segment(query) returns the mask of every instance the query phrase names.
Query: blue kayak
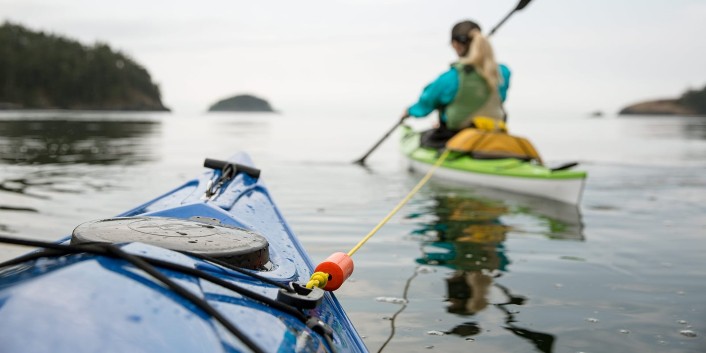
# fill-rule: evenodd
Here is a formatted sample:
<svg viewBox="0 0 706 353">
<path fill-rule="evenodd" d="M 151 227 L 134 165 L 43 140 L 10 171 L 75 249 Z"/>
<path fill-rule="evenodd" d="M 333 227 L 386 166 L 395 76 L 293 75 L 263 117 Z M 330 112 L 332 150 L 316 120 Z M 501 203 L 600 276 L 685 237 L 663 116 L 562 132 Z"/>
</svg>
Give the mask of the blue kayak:
<svg viewBox="0 0 706 353">
<path fill-rule="evenodd" d="M 209 170 L 201 176 L 155 199 L 115 217 L 87 222 L 77 226 L 70 236 L 56 243 L 49 243 L 0 237 L 0 242 L 37 247 L 35 251 L 0 264 L 0 352 L 72 352 L 368 352 L 364 344 L 334 295 L 317 288 L 305 288 L 313 269 L 312 262 L 276 206 L 248 156 L 240 152 L 226 161 L 206 160 Z"/>
</svg>

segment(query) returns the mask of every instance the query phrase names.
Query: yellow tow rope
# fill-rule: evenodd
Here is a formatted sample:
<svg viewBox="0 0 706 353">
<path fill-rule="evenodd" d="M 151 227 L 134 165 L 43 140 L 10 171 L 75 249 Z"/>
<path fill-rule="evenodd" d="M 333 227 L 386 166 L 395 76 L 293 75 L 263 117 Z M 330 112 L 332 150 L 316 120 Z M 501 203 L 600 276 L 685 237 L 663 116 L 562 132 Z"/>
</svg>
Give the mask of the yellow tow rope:
<svg viewBox="0 0 706 353">
<path fill-rule="evenodd" d="M 436 170 L 447 158 L 450 152 L 449 150 L 445 150 L 433 166 L 427 173 L 407 195 L 407 196 L 397 204 L 383 220 L 379 222 L 377 226 L 370 231 L 359 243 L 350 250 L 347 254 L 351 257 L 365 243 L 375 234 L 420 190 L 428 181 Z"/>
<path fill-rule="evenodd" d="M 382 219 L 364 238 L 347 253 L 348 258 L 356 252 L 392 218 L 429 180 L 435 172 L 447 158 L 451 150 L 445 150 L 440 156 L 432 167 L 410 192 L 389 212 L 387 216 Z M 310 288 L 316 287 L 325 288 L 330 278 L 330 273 L 318 271 L 313 273 L 310 280 L 305 287 Z"/>
</svg>

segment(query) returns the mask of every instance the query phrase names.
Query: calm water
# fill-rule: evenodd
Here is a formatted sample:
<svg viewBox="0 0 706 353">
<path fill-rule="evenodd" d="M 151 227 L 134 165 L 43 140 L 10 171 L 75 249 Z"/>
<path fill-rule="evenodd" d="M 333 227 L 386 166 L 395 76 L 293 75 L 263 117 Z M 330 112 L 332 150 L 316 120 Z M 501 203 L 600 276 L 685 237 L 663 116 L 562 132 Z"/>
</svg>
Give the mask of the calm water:
<svg viewBox="0 0 706 353">
<path fill-rule="evenodd" d="M 356 272 L 337 294 L 371 351 L 413 352 L 706 352 L 706 169 L 706 120 L 695 118 L 527 118 L 511 121 L 511 131 L 531 138 L 546 161 L 557 163 L 578 160 L 589 175 L 581 206 L 573 207 L 496 191 L 432 182 L 355 256 Z M 0 114 L 0 234 L 48 240 L 69 234 L 76 225 L 89 220 L 114 215 L 162 193 L 198 174 L 204 157 L 225 158 L 239 149 L 249 152 L 263 172 L 263 176 L 289 222 L 316 262 L 336 251 L 349 251 L 414 185 L 421 176 L 408 173 L 393 137 L 369 158 L 369 169 L 351 165 L 395 120 L 389 117 L 320 117 L 281 115 L 199 115 L 80 113 L 4 113 Z M 25 249 L 0 246 L 0 259 L 24 253 Z"/>
</svg>

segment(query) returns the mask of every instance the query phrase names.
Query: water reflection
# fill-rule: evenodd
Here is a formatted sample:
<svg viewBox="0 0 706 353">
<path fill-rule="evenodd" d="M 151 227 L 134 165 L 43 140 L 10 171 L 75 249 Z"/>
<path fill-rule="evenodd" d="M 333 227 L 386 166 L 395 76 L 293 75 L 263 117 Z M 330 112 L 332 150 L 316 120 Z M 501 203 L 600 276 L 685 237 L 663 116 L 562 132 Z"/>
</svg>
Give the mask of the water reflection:
<svg viewBox="0 0 706 353">
<path fill-rule="evenodd" d="M 706 117 L 699 117 L 695 116 L 691 117 L 669 116 L 643 116 L 629 118 L 629 124 L 624 125 L 626 135 L 636 135 L 644 138 L 653 139 L 673 139 L 680 140 L 687 139 L 702 140 L 706 139 Z"/>
<path fill-rule="evenodd" d="M 694 139 L 702 139 L 702 140 L 706 139 L 706 118 L 700 118 L 694 117 L 687 121 L 683 126 L 683 133 L 686 137 Z"/>
<path fill-rule="evenodd" d="M 442 266 L 454 270 L 446 279 L 447 312 L 458 315 L 472 317 L 481 311 L 493 308 L 500 310 L 505 319 L 502 327 L 517 336 L 530 342 L 539 352 L 551 352 L 555 339 L 552 334 L 517 326 L 514 307 L 524 305 L 527 299 L 494 280 L 506 272 L 511 261 L 506 255 L 504 243 L 509 232 L 541 234 L 551 239 L 562 239 L 583 240 L 580 214 L 577 207 L 535 199 L 532 206 L 527 206 L 527 201 L 518 203 L 514 202 L 505 195 L 504 201 L 470 194 L 449 193 L 437 188 L 431 202 L 422 213 L 411 215 L 415 218 L 430 220 L 421 222 L 415 234 L 422 237 L 422 256 L 416 260 L 421 265 Z M 469 339 L 483 331 L 481 325 L 474 321 L 467 321 L 444 332 Z"/>
<path fill-rule="evenodd" d="M 5 113 L 0 120 L 0 164 L 4 164 L 0 169 L 0 233 L 13 233 L 28 229 L 28 225 L 34 225 L 38 213 L 46 220 L 49 214 L 56 215 L 58 210 L 80 209 L 85 203 L 85 194 L 99 192 L 114 188 L 116 169 L 128 165 L 134 165 L 154 160 L 159 152 L 154 149 L 161 126 L 159 121 L 133 117 L 116 118 L 110 114 L 91 116 L 85 114 L 59 113 L 55 115 L 26 113 L 9 116 Z"/>
<path fill-rule="evenodd" d="M 157 133 L 160 126 L 158 122 L 129 120 L 124 121 L 106 120 L 68 120 L 64 118 L 43 118 L 41 119 L 26 119 L 0 120 L 0 163 L 15 164 L 50 164 L 54 163 L 67 164 L 133 164 L 146 162 L 154 159 L 148 137 Z"/>
</svg>

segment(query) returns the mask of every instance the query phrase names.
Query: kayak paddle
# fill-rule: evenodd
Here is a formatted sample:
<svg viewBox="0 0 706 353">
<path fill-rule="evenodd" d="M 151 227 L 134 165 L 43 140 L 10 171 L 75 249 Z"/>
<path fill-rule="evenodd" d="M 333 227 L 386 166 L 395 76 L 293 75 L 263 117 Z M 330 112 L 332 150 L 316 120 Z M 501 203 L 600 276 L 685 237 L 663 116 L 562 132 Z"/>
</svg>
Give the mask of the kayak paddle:
<svg viewBox="0 0 706 353">
<path fill-rule="evenodd" d="M 401 125 L 404 119 L 401 119 L 367 152 L 364 156 L 357 160 L 352 163 L 363 165 L 365 164 L 365 160 L 382 142 L 386 140 L 389 136 L 397 127 Z M 520 0 L 516 7 L 497 24 L 491 31 L 488 36 L 489 37 L 493 35 L 498 29 L 501 26 L 516 12 L 521 10 L 525 8 L 532 0 Z"/>
<path fill-rule="evenodd" d="M 498 23 L 489 33 L 488 37 L 492 36 L 514 13 L 523 9 L 532 1 L 530 0 L 520 0 L 520 1 L 515 8 Z"/>
<path fill-rule="evenodd" d="M 383 141 L 396 129 L 402 124 L 404 119 L 400 119 L 390 130 L 386 132 L 386 134 L 367 152 L 363 157 L 353 162 L 357 164 L 363 165 L 365 164 L 365 160 Z"/>
</svg>

